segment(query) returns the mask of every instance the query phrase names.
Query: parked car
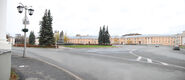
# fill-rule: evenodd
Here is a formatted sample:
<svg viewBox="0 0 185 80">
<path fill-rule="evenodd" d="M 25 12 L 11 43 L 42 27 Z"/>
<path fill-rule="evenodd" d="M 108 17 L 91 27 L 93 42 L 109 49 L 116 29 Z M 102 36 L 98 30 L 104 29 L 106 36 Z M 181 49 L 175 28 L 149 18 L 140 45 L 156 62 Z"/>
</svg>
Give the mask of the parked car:
<svg viewBox="0 0 185 80">
<path fill-rule="evenodd" d="M 180 47 L 177 45 L 176 44 L 173 48 L 173 50 L 180 50 Z"/>
<path fill-rule="evenodd" d="M 159 45 L 155 45 L 155 47 L 159 47 Z"/>
</svg>

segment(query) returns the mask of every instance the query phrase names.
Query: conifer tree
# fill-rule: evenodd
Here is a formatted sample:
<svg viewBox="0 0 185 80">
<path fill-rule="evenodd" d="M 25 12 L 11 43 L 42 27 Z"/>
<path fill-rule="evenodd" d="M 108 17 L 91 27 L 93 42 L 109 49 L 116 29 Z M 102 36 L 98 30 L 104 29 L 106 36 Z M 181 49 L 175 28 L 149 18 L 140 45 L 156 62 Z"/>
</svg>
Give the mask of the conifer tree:
<svg viewBox="0 0 185 80">
<path fill-rule="evenodd" d="M 100 28 L 98 40 L 98 44 L 101 45 L 103 43 L 102 38 L 103 40 L 102 35 L 102 30 L 100 26 Z"/>
<path fill-rule="evenodd" d="M 105 26 L 104 24 L 102 32 L 102 41 L 104 45 L 105 43 L 106 39 L 105 41 L 106 38 L 105 27 Z"/>
<path fill-rule="evenodd" d="M 52 23 L 53 17 L 51 15 L 50 10 L 48 11 L 46 10 L 41 22 L 40 34 L 39 39 L 39 45 L 46 46 L 50 46 L 54 44 L 54 37 L 53 34 L 54 36 L 52 28 Z"/>
<path fill-rule="evenodd" d="M 110 35 L 108 31 L 108 25 L 107 28 L 105 32 L 105 44 L 110 44 Z"/>
<path fill-rule="evenodd" d="M 105 28 L 105 25 L 104 25 L 102 30 L 100 26 L 100 28 L 98 40 L 99 45 L 105 44 L 104 45 L 110 44 L 110 35 L 108 31 L 108 25 L 106 30 Z"/>
<path fill-rule="evenodd" d="M 34 45 L 35 43 L 35 36 L 33 31 L 31 31 L 29 37 L 29 44 L 30 44 Z"/>
</svg>

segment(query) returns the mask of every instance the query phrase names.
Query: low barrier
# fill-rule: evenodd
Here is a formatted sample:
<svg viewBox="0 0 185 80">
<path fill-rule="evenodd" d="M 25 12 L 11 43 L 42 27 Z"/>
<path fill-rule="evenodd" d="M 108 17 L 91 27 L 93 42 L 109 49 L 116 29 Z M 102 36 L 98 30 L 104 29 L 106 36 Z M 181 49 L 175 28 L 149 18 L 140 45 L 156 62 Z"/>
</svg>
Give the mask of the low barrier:
<svg viewBox="0 0 185 80">
<path fill-rule="evenodd" d="M 41 48 L 56 48 L 56 46 L 54 45 L 48 46 L 44 46 L 36 45 L 26 44 L 26 47 L 30 47 Z M 19 47 L 24 47 L 24 44 L 15 44 L 12 46 Z M 57 45 L 57 47 L 58 47 L 58 46 Z"/>
</svg>

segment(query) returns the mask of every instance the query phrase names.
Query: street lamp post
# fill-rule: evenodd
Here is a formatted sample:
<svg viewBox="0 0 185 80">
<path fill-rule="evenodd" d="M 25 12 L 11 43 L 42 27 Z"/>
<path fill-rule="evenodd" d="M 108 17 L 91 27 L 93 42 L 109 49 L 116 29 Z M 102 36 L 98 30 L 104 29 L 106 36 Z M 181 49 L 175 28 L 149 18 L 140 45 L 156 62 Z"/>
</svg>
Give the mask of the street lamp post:
<svg viewBox="0 0 185 80">
<path fill-rule="evenodd" d="M 21 13 L 22 13 L 24 9 L 25 13 L 25 16 L 23 21 L 24 27 L 25 28 L 21 30 L 24 32 L 24 46 L 23 57 L 25 57 L 26 51 L 26 32 L 28 32 L 28 29 L 26 27 L 29 23 L 29 21 L 27 17 L 27 10 L 30 16 L 33 15 L 34 10 L 33 10 L 31 6 L 29 7 L 25 5 L 24 5 L 21 3 L 20 2 L 18 7 L 17 5 L 18 12 Z"/>
</svg>

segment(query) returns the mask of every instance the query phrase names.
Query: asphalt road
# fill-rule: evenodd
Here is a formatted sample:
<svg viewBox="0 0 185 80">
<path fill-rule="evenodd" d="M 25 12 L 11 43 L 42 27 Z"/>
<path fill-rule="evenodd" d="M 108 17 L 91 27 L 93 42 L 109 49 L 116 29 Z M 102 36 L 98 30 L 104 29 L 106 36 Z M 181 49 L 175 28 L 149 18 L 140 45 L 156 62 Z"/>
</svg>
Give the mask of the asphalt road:
<svg viewBox="0 0 185 80">
<path fill-rule="evenodd" d="M 118 48 L 83 48 L 79 49 L 67 48 L 54 49 L 48 48 L 29 48 L 28 47 L 26 56 L 29 57 L 36 58 L 47 62 L 58 67 L 62 68 L 67 71 L 72 75 L 82 80 L 185 80 L 185 51 L 181 50 L 182 51 L 173 51 L 171 47 L 163 46 L 158 47 L 150 46 L 137 46 L 133 45 L 129 46 L 123 45 L 125 46 L 121 46 Z M 17 48 L 13 47 L 12 53 L 18 55 L 22 55 L 22 52 L 23 48 Z"/>
</svg>

